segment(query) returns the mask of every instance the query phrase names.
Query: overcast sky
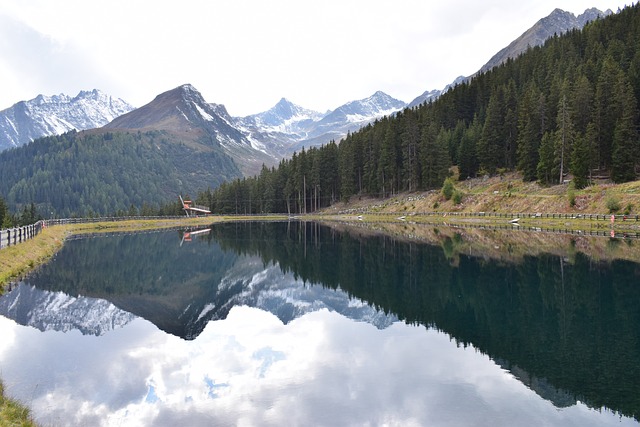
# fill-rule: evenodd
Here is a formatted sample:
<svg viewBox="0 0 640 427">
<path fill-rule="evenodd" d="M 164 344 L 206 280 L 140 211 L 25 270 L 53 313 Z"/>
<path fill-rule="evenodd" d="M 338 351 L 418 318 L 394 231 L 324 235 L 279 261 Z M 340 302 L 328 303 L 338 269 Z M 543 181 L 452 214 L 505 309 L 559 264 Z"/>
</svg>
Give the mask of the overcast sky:
<svg viewBox="0 0 640 427">
<path fill-rule="evenodd" d="M 208 102 L 225 104 L 231 115 L 242 116 L 267 110 L 284 97 L 301 106 L 319 111 L 333 109 L 346 102 L 367 97 L 379 89 L 407 103 L 426 90 L 442 88 L 460 75 L 471 75 L 500 50 L 557 7 L 578 14 L 590 7 L 616 10 L 626 4 L 623 0 L 454 0 L 448 1 L 404 0 L 393 2 L 386 0 L 260 0 L 232 1 L 192 0 L 183 2 L 159 0 L 148 1 L 136 0 L 1 0 L 0 5 L 0 110 L 41 94 L 50 95 L 62 93 L 75 96 L 80 90 L 99 89 L 139 107 L 152 100 L 156 95 L 185 83 L 193 84 Z"/>
</svg>

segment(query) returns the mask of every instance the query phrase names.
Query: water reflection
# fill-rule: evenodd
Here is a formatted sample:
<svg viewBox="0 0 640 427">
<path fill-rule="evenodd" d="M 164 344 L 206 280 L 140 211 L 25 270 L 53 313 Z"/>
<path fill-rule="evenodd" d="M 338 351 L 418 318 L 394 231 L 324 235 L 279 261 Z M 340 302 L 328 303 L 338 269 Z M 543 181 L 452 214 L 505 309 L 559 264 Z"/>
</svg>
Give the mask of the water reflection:
<svg viewBox="0 0 640 427">
<path fill-rule="evenodd" d="M 33 274 L 13 292 L 0 301 L 0 313 L 13 318 L 24 324 L 30 324 L 2 307 L 12 307 L 12 312 L 28 312 L 31 317 L 70 317 L 60 308 L 67 305 L 58 302 L 63 294 L 100 304 L 107 300 L 122 310 L 147 319 L 166 332 L 187 339 L 196 338 L 210 320 L 224 319 L 233 305 L 244 305 L 257 307 L 275 314 L 285 323 L 308 312 L 326 308 L 336 311 L 354 320 L 370 322 L 380 328 L 386 327 L 398 319 L 392 314 L 387 314 L 342 291 L 319 286 L 305 286 L 290 273 L 283 273 L 277 261 L 264 261 L 257 255 L 221 246 L 229 244 L 229 240 L 208 236 L 210 229 L 185 232 L 116 235 L 74 240 L 67 243 L 55 260 Z M 105 314 L 103 309 L 86 304 L 86 313 L 74 313 L 90 323 L 100 322 L 91 312 Z M 251 236 L 237 236 L 234 229 L 240 224 L 227 224 L 220 227 L 220 232 L 229 234 L 228 239 L 246 242 Z M 53 301 L 52 305 L 34 302 L 35 297 L 23 298 L 22 293 L 37 294 L 41 301 Z"/>
<path fill-rule="evenodd" d="M 4 366 L 12 366 L 11 372 L 5 371 L 5 381 L 11 393 L 27 398 L 44 425 L 184 425 L 197 426 L 220 425 L 473 425 L 500 426 L 577 425 L 620 425 L 620 418 L 608 412 L 595 412 L 580 404 L 559 411 L 549 402 L 539 399 L 523 384 L 472 348 L 463 351 L 443 333 L 398 323 L 381 330 L 325 310 L 307 314 L 285 325 L 272 314 L 251 307 L 233 307 L 225 321 L 210 322 L 194 341 L 186 341 L 159 331 L 146 321 L 139 319 L 98 339 L 74 333 L 41 333 L 33 329 L 24 330 L 7 319 L 0 319 L 0 329 L 12 338 L 11 343 L 0 343 L 0 356 Z"/>
<path fill-rule="evenodd" d="M 135 315 L 119 309 L 106 300 L 102 299 L 83 297 L 73 297 L 61 292 L 45 291 L 24 283 L 20 283 L 9 293 L 0 299 L 0 315 L 13 319 L 20 324 L 34 327 L 43 331 L 51 330 L 65 332 L 77 330 L 86 335 L 103 335 L 114 329 L 123 327 L 134 319 Z"/>
<path fill-rule="evenodd" d="M 597 262 L 575 250 L 571 257 L 551 255 L 522 256 L 515 262 L 465 255 L 466 239 L 458 233 L 442 239 L 440 246 L 404 242 L 382 236 L 359 236 L 312 224 L 276 223 L 215 224 L 209 233 L 187 240 L 182 233 L 172 232 L 141 236 L 115 236 L 69 242 L 56 259 L 21 286 L 36 291 L 107 300 L 120 309 L 140 316 L 176 337 L 164 334 L 140 318 L 99 338 L 72 333 L 36 335 L 3 319 L 0 328 L 16 338 L 0 350 L 3 372 L 16 395 L 27 396 L 36 383 L 38 405 L 59 416 L 87 409 L 87 417 L 95 414 L 103 419 L 138 416 L 159 426 L 190 414 L 192 424 L 309 424 L 496 425 L 591 425 L 636 421 L 587 409 L 606 407 L 632 418 L 640 409 L 640 297 L 638 264 L 629 261 Z M 24 358 L 23 345 L 43 356 L 28 363 L 50 365 L 48 370 L 13 365 Z M 5 306 L 18 307 L 26 298 L 15 298 Z M 71 377 L 82 379 L 81 384 L 73 384 Z"/>
</svg>

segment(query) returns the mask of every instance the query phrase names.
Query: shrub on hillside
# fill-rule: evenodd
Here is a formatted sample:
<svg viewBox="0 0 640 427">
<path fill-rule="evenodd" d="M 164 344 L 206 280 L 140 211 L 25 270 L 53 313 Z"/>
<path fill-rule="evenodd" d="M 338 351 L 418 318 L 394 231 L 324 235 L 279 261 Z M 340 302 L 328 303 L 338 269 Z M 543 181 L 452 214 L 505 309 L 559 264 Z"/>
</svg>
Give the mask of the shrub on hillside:
<svg viewBox="0 0 640 427">
<path fill-rule="evenodd" d="M 455 190 L 453 193 L 452 197 L 453 203 L 457 205 L 461 203 L 464 195 L 461 191 Z"/>
<path fill-rule="evenodd" d="M 455 189 L 454 186 L 453 182 L 451 178 L 446 178 L 443 184 L 442 191 L 442 193 L 446 200 L 450 200 L 453 195 Z"/>
<path fill-rule="evenodd" d="M 609 195 L 607 198 L 606 203 L 606 207 L 609 211 L 609 213 L 613 213 L 619 211 L 621 207 L 619 197 L 615 195 Z"/>
</svg>

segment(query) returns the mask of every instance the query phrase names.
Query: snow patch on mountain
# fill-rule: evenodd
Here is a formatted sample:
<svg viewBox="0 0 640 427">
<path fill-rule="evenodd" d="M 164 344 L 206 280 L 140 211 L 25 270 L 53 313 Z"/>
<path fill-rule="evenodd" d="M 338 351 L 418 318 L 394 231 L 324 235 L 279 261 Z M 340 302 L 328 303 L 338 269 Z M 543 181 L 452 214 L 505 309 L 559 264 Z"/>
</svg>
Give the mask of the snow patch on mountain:
<svg viewBox="0 0 640 427">
<path fill-rule="evenodd" d="M 119 309 L 111 303 L 105 300 L 80 296 L 76 298 L 60 292 L 45 291 L 24 283 L 20 283 L 10 292 L 0 297 L 0 315 L 10 318 L 23 325 L 33 327 L 43 331 L 52 330 L 62 332 L 78 330 L 85 335 L 92 335 L 101 336 L 112 330 L 120 328 L 134 320 L 137 316 Z"/>
<path fill-rule="evenodd" d="M 265 112 L 249 116 L 246 119 L 253 121 L 256 126 L 265 132 L 276 132 L 293 134 L 304 133 L 308 125 L 313 122 L 318 120 L 322 117 L 321 113 L 301 107 L 291 102 L 283 97 L 275 106 Z"/>
<path fill-rule="evenodd" d="M 113 119 L 134 109 L 131 105 L 121 99 L 115 98 L 95 89 L 91 91 L 82 91 L 74 98 L 63 94 L 50 96 L 40 95 L 31 100 L 18 102 L 11 107 L 0 112 L 0 151 L 22 145 L 41 137 L 60 134 L 73 130 L 83 130 L 101 127 L 113 120 Z"/>
<path fill-rule="evenodd" d="M 203 118 L 204 119 L 208 121 L 213 121 L 214 119 L 212 115 L 206 112 L 203 108 L 196 104 L 194 104 L 196 108 L 200 114 Z"/>
<path fill-rule="evenodd" d="M 196 320 L 196 322 L 200 321 L 200 320 L 206 316 L 207 316 L 207 314 L 215 309 L 215 304 L 211 303 L 212 304 L 206 304 Z"/>
</svg>

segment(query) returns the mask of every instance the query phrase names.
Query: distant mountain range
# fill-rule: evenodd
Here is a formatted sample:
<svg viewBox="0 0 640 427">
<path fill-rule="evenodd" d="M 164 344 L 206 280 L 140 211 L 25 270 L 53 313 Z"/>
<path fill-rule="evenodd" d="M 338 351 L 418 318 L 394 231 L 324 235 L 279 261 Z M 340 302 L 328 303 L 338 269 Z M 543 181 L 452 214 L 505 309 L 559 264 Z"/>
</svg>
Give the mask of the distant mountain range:
<svg viewBox="0 0 640 427">
<path fill-rule="evenodd" d="M 127 211 L 130 206 L 153 206 L 178 200 L 178 195 L 195 194 L 223 183 L 258 171 L 262 164 L 276 159 L 252 147 L 250 141 L 239 131 L 218 115 L 215 108 L 207 104 L 193 87 L 185 85 L 159 95 L 147 105 L 122 115 L 104 127 L 77 132 L 71 131 L 59 136 L 44 137 L 17 148 L 0 152 L 0 192 L 12 210 L 19 210 L 27 203 L 35 203 L 39 212 L 49 215 L 84 215 L 94 212 L 104 215 Z"/>
<path fill-rule="evenodd" d="M 281 159 L 305 147 L 318 146 L 333 140 L 338 141 L 349 132 L 356 131 L 363 125 L 404 108 L 405 103 L 380 92 L 361 100 L 352 101 L 324 114 L 301 107 L 284 98 L 268 111 L 244 117 L 231 117 L 223 104 L 207 103 L 193 85 L 186 84 L 161 94 L 149 103 L 137 109 L 120 100 L 114 100 L 98 90 L 82 92 L 75 98 L 60 95 L 51 97 L 40 95 L 33 100 L 20 102 L 0 113 L 0 150 L 20 146 L 40 137 L 61 134 L 73 129 L 82 130 L 101 128 L 112 130 L 162 130 L 171 132 L 189 140 L 206 135 L 214 143 L 220 145 L 246 176 L 258 172 L 262 164 L 275 165 Z"/>
<path fill-rule="evenodd" d="M 304 147 L 319 146 L 333 140 L 338 141 L 349 132 L 357 131 L 360 127 L 386 115 L 392 114 L 406 107 L 412 107 L 435 100 L 443 93 L 472 77 L 460 76 L 444 88 L 427 90 L 408 104 L 393 98 L 380 91 L 367 98 L 350 102 L 324 113 L 306 109 L 284 98 L 272 108 L 264 112 L 244 117 L 231 117 L 223 105 L 206 102 L 194 87 L 185 85 L 159 95 L 153 101 L 137 110 L 123 100 L 113 98 L 97 90 L 81 92 L 74 98 L 65 95 L 47 96 L 40 95 L 33 100 L 20 102 L 0 113 L 0 151 L 21 145 L 39 137 L 60 134 L 73 129 L 83 130 L 103 127 L 114 129 L 163 129 L 182 130 L 198 128 L 220 144 L 228 155 L 232 157 L 245 175 L 250 175 L 258 171 L 262 164 L 272 165 Z M 560 9 L 556 9 L 491 58 L 478 72 L 484 72 L 524 52 L 530 47 L 542 45 L 549 37 L 582 27 L 588 22 L 613 13 L 592 8 L 578 16 Z M 126 114 L 126 119 L 113 120 Z"/>
<path fill-rule="evenodd" d="M 284 98 L 279 101 L 274 107 L 265 112 L 245 117 L 234 118 L 234 122 L 237 127 L 247 133 L 262 145 L 270 152 L 282 158 L 302 149 L 325 144 L 333 140 L 337 142 L 350 132 L 356 131 L 361 127 L 379 118 L 395 113 L 406 106 L 404 102 L 393 98 L 385 93 L 379 91 L 367 98 L 349 102 L 324 114 L 301 107 Z"/>
</svg>

